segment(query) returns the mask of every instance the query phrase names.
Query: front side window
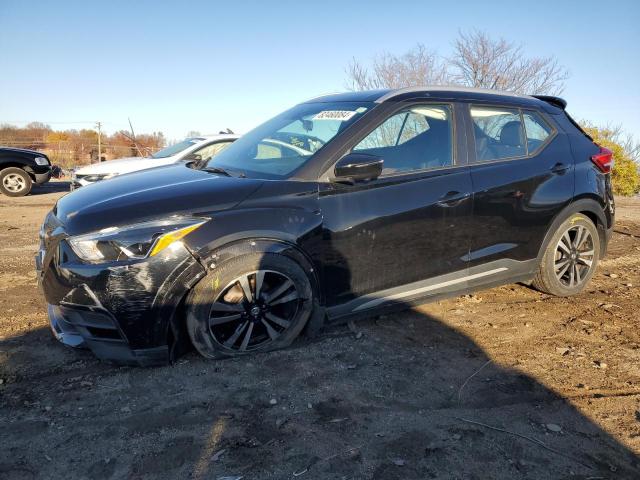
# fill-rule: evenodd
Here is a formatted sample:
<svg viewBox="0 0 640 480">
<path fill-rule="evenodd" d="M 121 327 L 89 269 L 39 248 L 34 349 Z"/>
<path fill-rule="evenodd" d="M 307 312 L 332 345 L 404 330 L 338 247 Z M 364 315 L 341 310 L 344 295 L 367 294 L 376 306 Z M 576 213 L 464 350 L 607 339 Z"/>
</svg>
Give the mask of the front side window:
<svg viewBox="0 0 640 480">
<path fill-rule="evenodd" d="M 336 136 L 374 107 L 374 102 L 320 102 L 301 104 L 277 116 L 243 136 L 209 161 L 204 168 L 220 168 L 230 171 L 238 171 L 249 177 L 271 179 L 285 178 L 309 161 L 312 157 Z"/>
<path fill-rule="evenodd" d="M 519 110 L 496 107 L 471 107 L 470 111 L 474 130 L 476 150 L 476 160 L 481 161 L 488 161 L 523 156 L 527 156 L 523 127 Z"/>
<path fill-rule="evenodd" d="M 353 148 L 353 152 L 364 153 L 378 156 L 383 159 L 383 175 L 419 170 L 449 166 L 453 165 L 452 130 L 450 106 L 426 104 L 410 107 L 394 114 L 376 128 Z"/>
<path fill-rule="evenodd" d="M 552 129 L 542 118 L 539 113 L 532 111 L 523 111 L 523 116 L 526 135 L 527 145 L 529 155 L 536 152 L 544 143 L 552 133 Z"/>
</svg>

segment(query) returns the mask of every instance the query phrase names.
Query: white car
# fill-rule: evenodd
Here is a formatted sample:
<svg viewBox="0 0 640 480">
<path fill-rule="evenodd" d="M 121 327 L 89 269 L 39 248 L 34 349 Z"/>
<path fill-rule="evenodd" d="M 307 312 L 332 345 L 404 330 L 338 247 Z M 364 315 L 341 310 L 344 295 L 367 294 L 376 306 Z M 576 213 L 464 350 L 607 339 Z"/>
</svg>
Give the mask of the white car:
<svg viewBox="0 0 640 480">
<path fill-rule="evenodd" d="M 149 157 L 132 157 L 116 159 L 93 164 L 74 170 L 71 177 L 71 190 L 123 174 L 171 164 L 181 161 L 206 161 L 224 149 L 241 136 L 234 134 L 218 134 L 220 135 L 205 136 L 188 138 L 176 144 L 167 147 L 155 153 Z"/>
</svg>

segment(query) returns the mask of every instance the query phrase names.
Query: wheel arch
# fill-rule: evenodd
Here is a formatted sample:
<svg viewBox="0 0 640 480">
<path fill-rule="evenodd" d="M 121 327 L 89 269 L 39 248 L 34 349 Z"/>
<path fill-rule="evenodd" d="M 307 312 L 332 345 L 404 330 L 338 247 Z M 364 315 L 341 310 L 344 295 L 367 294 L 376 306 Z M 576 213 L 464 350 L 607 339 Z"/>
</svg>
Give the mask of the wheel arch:
<svg viewBox="0 0 640 480">
<path fill-rule="evenodd" d="M 6 168 L 13 167 L 15 167 L 20 168 L 24 170 L 24 167 L 27 166 L 26 164 L 21 162 L 12 160 L 13 161 L 4 161 L 0 163 L 0 171 Z"/>
<path fill-rule="evenodd" d="M 238 237 L 204 252 L 199 252 L 197 255 L 207 273 L 220 264 L 238 256 L 254 253 L 274 253 L 284 255 L 297 262 L 308 276 L 313 288 L 319 299 L 323 299 L 323 294 L 317 268 L 309 254 L 296 244 L 294 238 L 281 232 L 265 231 L 258 232 L 248 232 L 243 235 L 239 233 Z"/>
<path fill-rule="evenodd" d="M 557 214 L 547 231 L 538 253 L 537 260 L 541 261 L 545 251 L 552 237 L 559 227 L 565 221 L 572 215 L 578 213 L 585 215 L 593 222 L 597 229 L 600 242 L 600 257 L 603 256 L 606 250 L 606 231 L 608 224 L 603 208 L 597 197 L 584 197 L 574 201 Z"/>
<path fill-rule="evenodd" d="M 32 168 L 28 164 L 15 161 L 11 161 L 7 162 L 0 163 L 0 173 L 7 168 L 17 168 L 22 170 L 30 177 L 33 182 L 34 178 L 34 172 Z"/>
<path fill-rule="evenodd" d="M 274 253 L 284 255 L 298 263 L 307 275 L 314 291 L 318 296 L 319 303 L 323 304 L 323 294 L 317 270 L 309 255 L 289 239 L 274 237 L 272 232 L 262 232 L 247 233 L 225 243 L 220 243 L 214 248 L 196 254 L 200 268 L 189 274 L 188 287 L 181 296 L 173 313 L 169 319 L 165 330 L 166 340 L 170 348 L 170 360 L 174 360 L 193 347 L 186 331 L 186 299 L 190 292 L 200 280 L 219 265 L 236 257 L 253 253 Z M 317 316 L 307 321 L 307 328 L 317 329 L 323 323 L 324 317 Z"/>
</svg>

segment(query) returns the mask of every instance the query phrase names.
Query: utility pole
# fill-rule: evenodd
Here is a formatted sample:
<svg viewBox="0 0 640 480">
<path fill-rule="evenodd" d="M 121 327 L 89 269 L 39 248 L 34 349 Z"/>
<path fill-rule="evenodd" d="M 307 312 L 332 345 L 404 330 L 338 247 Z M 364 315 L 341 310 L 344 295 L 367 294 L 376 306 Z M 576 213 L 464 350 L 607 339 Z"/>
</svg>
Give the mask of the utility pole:
<svg viewBox="0 0 640 480">
<path fill-rule="evenodd" d="M 96 124 L 98 132 L 98 163 L 102 162 L 101 161 L 101 122 L 97 121 Z"/>
</svg>

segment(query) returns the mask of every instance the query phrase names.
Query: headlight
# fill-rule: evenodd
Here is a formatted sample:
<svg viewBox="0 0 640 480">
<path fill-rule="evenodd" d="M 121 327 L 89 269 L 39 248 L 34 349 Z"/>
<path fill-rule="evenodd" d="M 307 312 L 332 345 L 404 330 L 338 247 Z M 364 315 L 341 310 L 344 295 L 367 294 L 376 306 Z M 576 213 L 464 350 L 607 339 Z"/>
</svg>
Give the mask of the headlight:
<svg viewBox="0 0 640 480">
<path fill-rule="evenodd" d="M 41 157 L 35 157 L 34 161 L 35 161 L 36 164 L 42 166 L 49 165 L 49 162 L 47 158 Z"/>
<path fill-rule="evenodd" d="M 82 179 L 87 181 L 90 182 L 95 182 L 103 180 L 106 180 L 115 176 L 117 176 L 117 173 L 111 173 L 107 174 L 91 174 L 83 176 Z"/>
<path fill-rule="evenodd" d="M 112 227 L 88 234 L 70 237 L 68 241 L 75 253 L 82 259 L 86 261 L 99 263 L 143 258 L 156 255 L 205 223 L 207 219 L 177 216 L 166 220 L 151 221 L 123 227 Z"/>
</svg>

